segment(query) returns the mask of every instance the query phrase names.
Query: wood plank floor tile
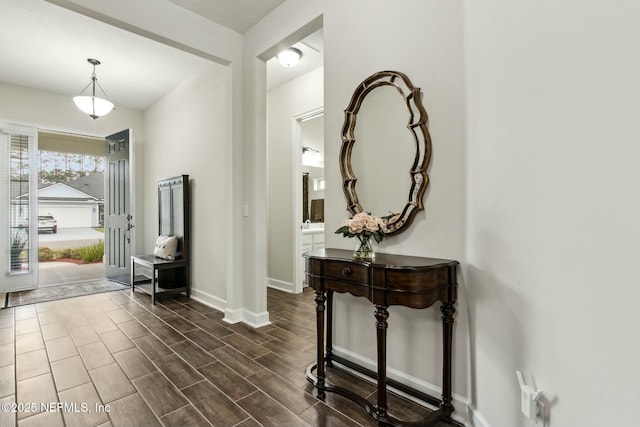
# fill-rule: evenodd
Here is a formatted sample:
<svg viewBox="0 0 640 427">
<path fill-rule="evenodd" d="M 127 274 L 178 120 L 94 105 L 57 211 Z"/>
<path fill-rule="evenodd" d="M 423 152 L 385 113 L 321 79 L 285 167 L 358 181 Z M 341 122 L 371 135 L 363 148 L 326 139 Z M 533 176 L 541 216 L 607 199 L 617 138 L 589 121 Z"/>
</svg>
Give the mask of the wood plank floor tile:
<svg viewBox="0 0 640 427">
<path fill-rule="evenodd" d="M 249 326 L 243 323 L 238 323 L 230 326 L 229 325 L 229 329 L 236 333 L 245 337 L 258 344 L 264 343 L 273 339 L 272 337 Z"/>
<path fill-rule="evenodd" d="M 125 373 L 131 380 L 157 370 L 156 368 L 142 352 L 136 348 L 125 350 L 125 351 L 114 354 L 115 358 Z"/>
<path fill-rule="evenodd" d="M 176 313 L 169 309 L 161 305 L 157 304 L 155 305 L 148 305 L 146 308 L 154 315 L 164 320 L 165 318 L 172 317 L 176 315 Z"/>
<path fill-rule="evenodd" d="M 40 332 L 34 332 L 26 334 L 17 336 L 15 342 L 15 351 L 17 354 L 36 350 L 44 348 L 44 341 Z"/>
<path fill-rule="evenodd" d="M 77 356 L 75 356 L 51 363 L 51 367 L 57 391 L 62 391 L 87 383 L 91 381 L 81 357 Z"/>
<path fill-rule="evenodd" d="M 136 389 L 117 363 L 114 363 L 89 371 L 89 374 L 94 384 L 103 403 L 109 403 L 113 401 L 136 392 Z"/>
<path fill-rule="evenodd" d="M 4 328 L 11 327 L 15 326 L 15 322 L 13 314 L 9 315 L 4 315 L 0 316 L 0 328 Z"/>
<path fill-rule="evenodd" d="M 129 313 L 122 309 L 118 306 L 118 309 L 111 311 L 110 311 L 106 313 L 114 323 L 118 324 L 134 320 L 134 319 Z"/>
<path fill-rule="evenodd" d="M 131 348 L 135 346 L 131 340 L 119 329 L 111 331 L 99 334 L 99 338 L 100 337 L 107 348 L 111 353 L 115 353 L 121 351 Z"/>
<path fill-rule="evenodd" d="M 207 381 L 203 381 L 182 390 L 185 395 L 200 412 L 216 427 L 231 427 L 248 418 L 247 413 Z"/>
<path fill-rule="evenodd" d="M 91 326 L 79 326 L 81 327 L 71 328 L 69 331 L 76 345 L 76 346 L 80 346 L 100 341 L 100 339 L 94 330 Z"/>
<path fill-rule="evenodd" d="M 168 345 L 171 345 L 179 342 L 185 340 L 184 336 L 163 322 L 161 325 L 154 325 L 149 328 L 155 335 Z"/>
<path fill-rule="evenodd" d="M 179 389 L 181 389 L 194 384 L 204 379 L 204 377 L 190 365 L 177 355 L 174 354 L 173 354 L 159 358 L 154 361 L 160 371 L 164 373 L 173 384 Z"/>
<path fill-rule="evenodd" d="M 134 340 L 134 342 L 145 354 L 150 360 L 154 360 L 174 353 L 174 351 L 163 342 L 153 335 L 146 335 L 148 336 L 141 337 Z"/>
<path fill-rule="evenodd" d="M 119 323 L 118 326 L 130 339 L 135 339 L 144 336 L 149 335 L 150 331 L 139 323 L 136 319 L 128 322 Z"/>
<path fill-rule="evenodd" d="M 162 424 L 167 427 L 201 427 L 212 426 L 192 405 L 190 405 L 172 412 L 162 417 L 161 420 Z"/>
<path fill-rule="evenodd" d="M 261 423 L 260 425 L 254 418 L 249 418 L 244 421 L 236 425 L 235 427 L 261 427 Z"/>
<path fill-rule="evenodd" d="M 29 318 L 21 320 L 16 320 L 15 325 L 15 334 L 18 335 L 26 334 L 34 332 L 40 332 L 40 325 L 36 316 L 32 318 Z"/>
<path fill-rule="evenodd" d="M 234 401 L 235 401 L 252 393 L 257 390 L 255 386 L 246 380 L 234 371 L 219 362 L 216 362 L 199 368 L 198 371 L 203 375 L 214 385 Z"/>
<path fill-rule="evenodd" d="M 88 370 L 90 370 L 111 364 L 115 362 L 110 351 L 107 348 L 103 342 L 97 342 L 77 347 L 78 350 Z"/>
<path fill-rule="evenodd" d="M 4 398 L 15 394 L 15 365 L 7 365 L 0 368 L 0 398 Z"/>
<path fill-rule="evenodd" d="M 211 352 L 217 359 L 244 377 L 251 375 L 263 369 L 263 366 L 229 346 L 225 346 Z"/>
<path fill-rule="evenodd" d="M 133 380 L 133 382 L 140 394 L 147 403 L 156 416 L 160 417 L 180 408 L 185 406 L 189 403 L 179 392 L 175 386 L 162 375 L 156 373 L 152 373 Z"/>
<path fill-rule="evenodd" d="M 24 418 L 18 421 L 18 427 L 64 427 L 63 418 L 61 412 L 52 412 L 44 412 Z"/>
<path fill-rule="evenodd" d="M 187 320 L 191 322 L 195 322 L 205 320 L 207 319 L 207 317 L 185 306 L 179 308 L 173 309 L 173 311 L 181 316 Z"/>
<path fill-rule="evenodd" d="M 0 368 L 8 365 L 15 365 L 15 348 L 13 343 L 6 344 L 0 345 Z"/>
<path fill-rule="evenodd" d="M 16 355 L 16 376 L 18 381 L 37 376 L 50 372 L 50 368 L 46 350 L 42 349 Z"/>
<path fill-rule="evenodd" d="M 234 333 L 234 334 L 223 337 L 220 339 L 228 345 L 234 348 L 248 357 L 252 359 L 268 354 L 269 350 L 263 346 L 269 344 L 269 342 L 262 344 L 258 344 L 240 335 Z"/>
<path fill-rule="evenodd" d="M 110 409 L 109 416 L 114 427 L 161 427 L 160 423 L 148 406 L 137 392 L 136 393 L 122 398 L 110 403 Z"/>
<path fill-rule="evenodd" d="M 262 391 L 258 391 L 238 401 L 238 405 L 246 411 L 261 424 L 266 427 L 278 427 L 282 426 L 297 427 L 305 427 L 311 425 L 299 417 L 282 405 L 266 395 Z"/>
<path fill-rule="evenodd" d="M 42 332 L 43 337 L 45 341 L 56 339 L 66 336 L 69 336 L 69 332 L 65 324 L 61 322 L 55 322 L 57 323 L 46 324 L 41 326 Z"/>
<path fill-rule="evenodd" d="M 188 321 L 182 317 L 174 314 L 173 316 L 164 318 L 163 320 L 179 332 L 184 333 L 198 328 L 196 325 Z"/>
<path fill-rule="evenodd" d="M 283 378 L 267 369 L 265 369 L 247 378 L 247 380 L 259 388 L 265 393 L 295 413 L 299 414 L 317 402 L 317 399 L 312 395 L 306 392 L 301 388 L 287 381 Z"/>
<path fill-rule="evenodd" d="M 0 328 L 0 345 L 9 344 L 11 344 L 15 342 L 15 335 L 14 326 L 10 327 Z"/>
<path fill-rule="evenodd" d="M 14 312 L 16 320 L 22 320 L 26 319 L 37 318 L 37 313 L 36 309 L 34 305 L 25 305 L 23 306 L 15 307 Z"/>
<path fill-rule="evenodd" d="M 197 329 L 184 333 L 185 336 L 202 348 L 207 351 L 215 350 L 215 349 L 227 345 L 203 330 L 197 327 Z"/>
<path fill-rule="evenodd" d="M 315 426 L 332 427 L 351 427 L 357 425 L 355 421 L 342 414 L 334 409 L 319 401 L 315 404 L 300 414 L 301 417 L 311 425 Z"/>
<path fill-rule="evenodd" d="M 111 300 L 119 304 L 124 304 L 130 302 L 131 302 L 130 294 L 129 296 L 130 291 L 125 291 L 125 293 L 121 292 L 109 292 L 108 295 Z"/>
<path fill-rule="evenodd" d="M 305 379 L 304 370 L 297 366 L 291 364 L 285 359 L 271 352 L 263 356 L 260 357 L 254 360 L 298 387 L 302 387 L 310 383 Z"/>
<path fill-rule="evenodd" d="M 45 325 L 62 321 L 62 319 L 59 315 L 57 311 L 53 310 L 55 311 L 38 312 L 38 317 L 40 325 Z"/>
<path fill-rule="evenodd" d="M 46 347 L 50 362 L 52 362 L 79 354 L 75 345 L 71 337 L 67 336 L 55 340 L 47 341 L 46 343 Z"/>
<path fill-rule="evenodd" d="M 194 323 L 204 330 L 212 335 L 217 338 L 219 338 L 233 334 L 233 331 L 226 327 L 220 324 L 214 320 L 207 318 L 203 320 L 195 321 Z"/>
<path fill-rule="evenodd" d="M 316 357 L 314 348 L 312 352 L 308 352 L 277 339 L 263 343 L 264 347 L 270 351 L 287 360 L 291 364 L 299 367 L 303 369 L 305 368 L 314 361 Z"/>
<path fill-rule="evenodd" d="M 101 311 L 100 314 L 95 316 L 91 316 L 88 320 L 98 334 L 116 330 L 118 329 L 117 325 L 105 314 Z"/>
<path fill-rule="evenodd" d="M 172 345 L 171 348 L 186 361 L 195 368 L 197 368 L 212 363 L 216 360 L 213 356 L 188 340 L 186 340 Z"/>
<path fill-rule="evenodd" d="M 110 420 L 105 411 L 97 411 L 96 408 L 103 405 L 92 383 L 88 383 L 59 393 L 60 402 L 69 403 L 75 403 L 78 408 L 83 404 L 87 405 L 87 411 L 64 411 L 62 412 L 66 427 L 77 427 L 96 426 Z"/>
<path fill-rule="evenodd" d="M 58 400 L 52 375 L 48 373 L 17 382 L 17 396 L 16 403 L 29 404 L 43 402 L 57 402 Z M 36 413 L 41 413 L 39 405 L 34 412 L 17 412 L 17 418 L 20 419 L 25 418 Z"/>
</svg>

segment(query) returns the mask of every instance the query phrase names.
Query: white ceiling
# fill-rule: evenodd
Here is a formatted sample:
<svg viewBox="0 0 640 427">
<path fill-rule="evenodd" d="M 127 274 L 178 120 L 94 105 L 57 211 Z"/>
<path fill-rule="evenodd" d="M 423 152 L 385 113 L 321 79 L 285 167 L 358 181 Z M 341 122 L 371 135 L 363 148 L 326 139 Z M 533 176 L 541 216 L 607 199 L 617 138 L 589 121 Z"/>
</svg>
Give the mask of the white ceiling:
<svg viewBox="0 0 640 427">
<path fill-rule="evenodd" d="M 171 2 L 239 33 L 243 34 L 260 20 L 283 2 L 285 0 L 175 0 L 168 0 Z"/>
<path fill-rule="evenodd" d="M 96 68 L 98 80 L 115 107 L 144 110 L 210 61 L 109 25 L 42 0 L 0 0 L 0 82 L 56 93 L 71 97 L 77 95 L 89 83 L 92 69 L 86 58 L 95 58 L 103 63 Z M 285 0 L 156 0 L 171 1 L 239 32 L 249 28 Z M 288 69 L 268 60 L 268 87 L 274 87 L 322 64 L 322 32 L 311 36 L 295 46 L 303 51 L 304 57 L 298 66 Z"/>
</svg>

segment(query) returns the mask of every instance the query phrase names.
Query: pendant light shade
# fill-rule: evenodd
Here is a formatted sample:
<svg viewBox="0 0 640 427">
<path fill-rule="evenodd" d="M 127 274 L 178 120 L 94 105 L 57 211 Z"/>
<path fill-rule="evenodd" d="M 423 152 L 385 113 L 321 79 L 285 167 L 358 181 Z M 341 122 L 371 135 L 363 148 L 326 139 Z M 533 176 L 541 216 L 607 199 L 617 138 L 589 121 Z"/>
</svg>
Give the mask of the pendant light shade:
<svg viewBox="0 0 640 427">
<path fill-rule="evenodd" d="M 80 110 L 87 114 L 95 120 L 96 119 L 107 114 L 113 110 L 114 104 L 106 99 L 106 94 L 100 85 L 99 85 L 95 71 L 95 67 L 100 64 L 100 61 L 91 58 L 86 61 L 93 65 L 93 72 L 89 84 L 85 87 L 80 95 L 73 98 L 73 101 Z M 96 97 L 96 85 L 102 92 L 105 98 Z M 84 95 L 84 93 L 89 87 L 91 85 L 91 95 Z"/>
</svg>

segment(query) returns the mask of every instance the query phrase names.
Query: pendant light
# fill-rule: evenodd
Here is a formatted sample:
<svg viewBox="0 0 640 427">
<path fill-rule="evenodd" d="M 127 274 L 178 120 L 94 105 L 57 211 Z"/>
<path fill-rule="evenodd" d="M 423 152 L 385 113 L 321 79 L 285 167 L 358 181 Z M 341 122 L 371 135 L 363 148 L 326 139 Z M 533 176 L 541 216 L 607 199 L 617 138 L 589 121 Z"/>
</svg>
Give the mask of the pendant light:
<svg viewBox="0 0 640 427">
<path fill-rule="evenodd" d="M 107 114 L 113 110 L 114 106 L 115 105 L 106 99 L 106 94 L 98 82 L 95 71 L 96 66 L 102 63 L 98 60 L 90 58 L 86 60 L 93 65 L 93 72 L 89 83 L 82 91 L 80 95 L 73 98 L 73 101 L 80 110 L 87 114 L 95 120 L 96 119 Z M 104 98 L 96 97 L 96 84 L 104 96 Z M 91 95 L 82 95 L 90 86 L 92 87 Z"/>
</svg>

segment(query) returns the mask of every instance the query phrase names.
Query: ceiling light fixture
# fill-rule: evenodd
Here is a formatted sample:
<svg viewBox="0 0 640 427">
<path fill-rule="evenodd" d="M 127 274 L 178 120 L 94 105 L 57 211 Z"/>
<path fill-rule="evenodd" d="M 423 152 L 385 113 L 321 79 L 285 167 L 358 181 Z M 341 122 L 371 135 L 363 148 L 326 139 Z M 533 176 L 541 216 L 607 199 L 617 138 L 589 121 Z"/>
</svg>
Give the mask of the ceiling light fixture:
<svg viewBox="0 0 640 427">
<path fill-rule="evenodd" d="M 292 67 L 296 65 L 303 56 L 302 51 L 293 47 L 284 50 L 277 54 L 277 59 L 283 66 L 288 67 Z"/>
<path fill-rule="evenodd" d="M 90 115 L 94 120 L 111 112 L 115 105 L 106 99 L 106 93 L 98 83 L 95 71 L 96 66 L 102 63 L 98 60 L 90 58 L 86 60 L 93 65 L 93 72 L 89 83 L 82 91 L 80 95 L 73 98 L 74 102 L 79 109 L 85 113 Z M 96 84 L 102 92 L 104 99 L 96 96 Z M 89 86 L 92 86 L 92 95 L 83 95 Z"/>
</svg>

